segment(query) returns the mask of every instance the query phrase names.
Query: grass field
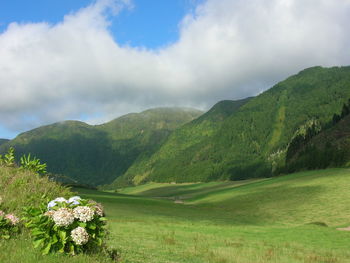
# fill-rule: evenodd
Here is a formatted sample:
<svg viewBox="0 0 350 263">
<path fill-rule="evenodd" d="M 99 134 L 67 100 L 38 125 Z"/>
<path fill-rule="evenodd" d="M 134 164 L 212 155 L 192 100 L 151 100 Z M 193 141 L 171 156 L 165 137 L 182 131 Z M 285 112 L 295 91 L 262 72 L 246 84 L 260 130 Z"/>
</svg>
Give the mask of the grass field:
<svg viewBox="0 0 350 263">
<path fill-rule="evenodd" d="M 336 228 L 350 225 L 350 169 L 330 169 L 329 170 L 306 172 L 263 180 L 232 182 L 185 184 L 150 184 L 129 188 L 121 189 L 116 193 L 99 192 L 88 190 L 79 190 L 81 195 L 98 200 L 105 205 L 110 224 L 111 235 L 110 244 L 119 250 L 122 262 L 155 262 L 163 263 L 178 262 L 219 263 L 232 262 L 274 262 L 278 263 L 289 262 L 350 262 L 350 232 L 336 230 Z M 175 203 L 174 200 L 180 200 L 184 203 Z"/>
<path fill-rule="evenodd" d="M 81 189 L 76 189 L 81 196 L 94 199 L 104 204 L 109 222 L 110 236 L 108 242 L 109 246 L 116 248 L 120 255 L 120 262 L 125 263 L 193 263 L 257 263 L 262 262 L 289 263 L 350 262 L 350 232 L 338 231 L 337 227 L 346 227 L 350 225 L 350 169 L 329 169 L 329 170 L 305 172 L 268 179 L 233 182 L 224 182 L 181 184 L 158 184 L 154 183 L 122 189 L 115 193 Z M 38 253 L 32 251 L 29 240 L 25 237 L 7 242 L 0 242 L 0 250 L 7 254 L 0 253 L 0 262 L 111 262 L 100 256 L 91 257 L 81 256 L 76 257 L 56 256 L 43 257 Z"/>
</svg>

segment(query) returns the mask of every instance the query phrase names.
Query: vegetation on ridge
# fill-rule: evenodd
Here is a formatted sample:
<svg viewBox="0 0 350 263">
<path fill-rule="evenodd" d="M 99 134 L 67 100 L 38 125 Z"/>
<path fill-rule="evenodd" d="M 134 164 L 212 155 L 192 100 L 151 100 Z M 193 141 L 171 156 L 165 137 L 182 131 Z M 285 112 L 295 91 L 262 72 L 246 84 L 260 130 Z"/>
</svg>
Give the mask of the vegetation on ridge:
<svg viewBox="0 0 350 263">
<path fill-rule="evenodd" d="M 292 76 L 244 104 L 221 122 L 218 129 L 211 130 L 201 126 L 195 127 L 190 134 L 185 133 L 189 126 L 194 124 L 197 120 L 180 128 L 149 158 L 142 161 L 137 167 L 131 166 L 127 172 L 131 178 L 142 178 L 141 182 L 151 181 L 160 182 L 188 182 L 222 180 L 230 180 L 271 176 L 275 171 L 284 166 L 286 150 L 295 132 L 308 121 L 315 119 L 322 124 L 328 122 L 335 112 L 339 112 L 343 104 L 350 96 L 350 67 L 336 67 L 330 68 L 314 67 L 302 71 L 296 75 Z M 175 135 L 180 135 L 174 144 Z M 183 132 L 187 136 L 180 136 Z M 204 114 L 201 118 L 205 118 Z"/>
<path fill-rule="evenodd" d="M 4 152 L 11 146 L 15 147 L 19 155 L 31 153 L 39 158 L 48 165 L 48 172 L 56 174 L 56 180 L 71 183 L 80 183 L 94 185 L 98 185 L 110 183 L 117 177 L 123 174 L 134 161 L 142 154 L 150 154 L 157 150 L 174 128 L 199 116 L 202 112 L 196 110 L 184 108 L 160 108 L 145 111 L 138 114 L 128 114 L 103 125 L 91 126 L 83 122 L 73 121 L 67 121 L 41 127 L 21 134 L 14 139 L 0 146 L 0 151 Z"/>
</svg>

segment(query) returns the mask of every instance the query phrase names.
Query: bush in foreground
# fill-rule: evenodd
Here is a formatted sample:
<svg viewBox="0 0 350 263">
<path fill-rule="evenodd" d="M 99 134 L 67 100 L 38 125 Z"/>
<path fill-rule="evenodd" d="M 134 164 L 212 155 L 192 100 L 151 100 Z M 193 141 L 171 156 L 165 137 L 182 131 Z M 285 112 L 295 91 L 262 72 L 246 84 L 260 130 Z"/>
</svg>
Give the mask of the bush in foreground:
<svg viewBox="0 0 350 263">
<path fill-rule="evenodd" d="M 27 221 L 26 226 L 30 228 L 31 232 L 34 237 L 34 247 L 41 247 L 43 255 L 53 252 L 67 253 L 73 255 L 83 252 L 92 252 L 97 250 L 102 247 L 105 234 L 105 223 L 106 219 L 103 216 L 103 209 L 101 205 L 91 200 L 85 200 L 75 196 L 67 200 L 61 197 L 51 201 L 48 204 L 44 203 L 39 208 L 31 207 L 26 208 L 26 215 L 25 220 Z"/>
</svg>

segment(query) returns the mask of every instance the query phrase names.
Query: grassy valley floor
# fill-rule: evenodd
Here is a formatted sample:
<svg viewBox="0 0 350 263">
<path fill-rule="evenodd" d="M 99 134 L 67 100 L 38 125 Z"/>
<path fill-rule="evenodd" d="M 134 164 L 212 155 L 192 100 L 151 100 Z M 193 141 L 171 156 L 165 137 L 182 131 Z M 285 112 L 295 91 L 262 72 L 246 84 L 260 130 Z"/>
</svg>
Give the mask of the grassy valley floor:
<svg viewBox="0 0 350 263">
<path fill-rule="evenodd" d="M 336 228 L 350 226 L 350 169 L 330 169 L 326 170 L 306 172 L 262 180 L 233 182 L 186 184 L 159 184 L 153 183 L 136 187 L 122 189 L 117 193 L 112 193 L 78 189 L 81 195 L 101 202 L 105 205 L 111 233 L 109 243 L 120 251 L 121 262 L 135 263 L 139 262 L 160 263 L 191 262 L 195 263 L 256 262 L 274 262 L 278 263 L 291 262 L 350 262 L 350 232 L 340 231 Z"/>
</svg>

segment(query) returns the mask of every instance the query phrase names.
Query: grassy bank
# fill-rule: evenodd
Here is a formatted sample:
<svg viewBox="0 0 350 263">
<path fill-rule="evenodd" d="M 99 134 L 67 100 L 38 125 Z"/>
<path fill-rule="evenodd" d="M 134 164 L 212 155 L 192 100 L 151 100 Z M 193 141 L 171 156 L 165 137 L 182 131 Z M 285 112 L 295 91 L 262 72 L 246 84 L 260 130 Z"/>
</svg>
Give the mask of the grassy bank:
<svg viewBox="0 0 350 263">
<path fill-rule="evenodd" d="M 23 171 L 16 168 L 0 167 L 0 195 L 3 200 L 3 207 L 9 212 L 14 213 L 19 217 L 23 211 L 23 207 L 31 205 L 35 206 L 46 200 L 51 200 L 59 196 L 70 197 L 73 193 L 69 189 L 51 181 L 45 176 L 39 177 L 27 171 Z M 0 239 L 0 263 L 31 263 L 35 262 L 52 263 L 94 263 L 96 262 L 107 263 L 112 261 L 104 255 L 81 255 L 72 257 L 64 255 L 54 255 L 42 256 L 40 250 L 33 248 L 32 239 L 27 231 L 23 228 L 22 233 L 8 240 Z"/>
</svg>

